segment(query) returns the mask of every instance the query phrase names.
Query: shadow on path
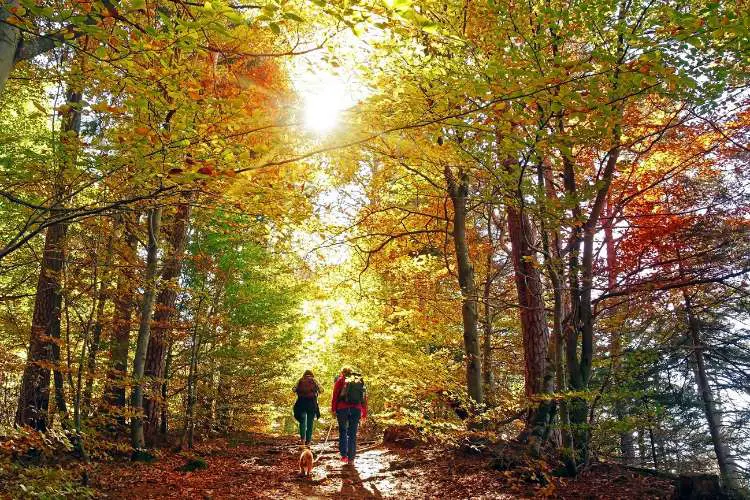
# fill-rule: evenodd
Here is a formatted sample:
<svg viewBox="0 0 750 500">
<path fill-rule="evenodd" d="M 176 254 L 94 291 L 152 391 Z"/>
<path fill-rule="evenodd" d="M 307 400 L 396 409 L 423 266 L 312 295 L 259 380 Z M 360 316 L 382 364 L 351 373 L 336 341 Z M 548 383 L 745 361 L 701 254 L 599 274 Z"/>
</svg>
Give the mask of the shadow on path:
<svg viewBox="0 0 750 500">
<path fill-rule="evenodd" d="M 374 498 L 378 499 L 383 498 L 382 495 L 374 483 L 369 488 L 365 485 L 355 464 L 342 467 L 342 483 L 339 493 L 342 498 Z"/>
</svg>

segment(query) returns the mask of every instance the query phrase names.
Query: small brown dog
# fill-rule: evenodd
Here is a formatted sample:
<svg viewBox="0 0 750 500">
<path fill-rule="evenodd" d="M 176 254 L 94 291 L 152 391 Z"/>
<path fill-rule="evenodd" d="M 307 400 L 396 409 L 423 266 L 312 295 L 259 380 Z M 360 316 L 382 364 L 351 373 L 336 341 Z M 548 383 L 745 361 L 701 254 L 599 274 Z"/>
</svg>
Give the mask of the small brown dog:
<svg viewBox="0 0 750 500">
<path fill-rule="evenodd" d="M 304 477 L 304 476 L 311 477 L 314 462 L 314 458 L 310 447 L 304 446 L 299 459 L 300 474 Z"/>
</svg>

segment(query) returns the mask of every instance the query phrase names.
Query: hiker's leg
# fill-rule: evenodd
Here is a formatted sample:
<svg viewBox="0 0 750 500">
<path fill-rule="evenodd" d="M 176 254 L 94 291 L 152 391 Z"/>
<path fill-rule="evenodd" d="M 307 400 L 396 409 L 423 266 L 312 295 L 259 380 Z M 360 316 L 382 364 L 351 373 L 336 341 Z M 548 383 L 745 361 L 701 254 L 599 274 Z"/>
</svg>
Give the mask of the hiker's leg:
<svg viewBox="0 0 750 500">
<path fill-rule="evenodd" d="M 347 457 L 347 414 L 348 410 L 344 409 L 340 409 L 342 410 L 337 410 L 336 414 L 339 428 L 339 452 L 342 457 Z"/>
<path fill-rule="evenodd" d="M 314 412 L 306 412 L 306 417 L 307 423 L 306 427 L 305 440 L 306 444 L 310 444 L 312 437 L 315 419 Z"/>
<path fill-rule="evenodd" d="M 305 438 L 305 431 L 307 423 L 306 422 L 308 415 L 305 411 L 300 414 L 299 427 L 299 432 L 300 438 L 303 442 Z"/>
<path fill-rule="evenodd" d="M 358 428 L 361 415 L 361 410 L 358 408 L 351 408 L 349 413 L 347 435 L 348 433 L 348 457 L 351 461 L 355 458 L 356 452 L 356 444 Z"/>
</svg>

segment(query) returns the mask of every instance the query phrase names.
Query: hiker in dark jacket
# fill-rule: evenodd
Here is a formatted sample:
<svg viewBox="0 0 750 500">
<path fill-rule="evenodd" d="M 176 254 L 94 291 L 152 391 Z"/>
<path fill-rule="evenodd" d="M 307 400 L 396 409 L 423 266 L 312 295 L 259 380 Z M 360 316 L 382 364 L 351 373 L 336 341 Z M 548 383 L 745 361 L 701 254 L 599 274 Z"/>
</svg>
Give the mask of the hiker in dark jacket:
<svg viewBox="0 0 750 500">
<path fill-rule="evenodd" d="M 299 430 L 301 442 L 308 446 L 311 442 L 314 422 L 314 418 L 320 418 L 320 413 L 317 398 L 321 391 L 320 387 L 315 379 L 312 371 L 306 370 L 293 389 L 297 396 L 293 411 L 295 419 L 299 422 Z"/>
<path fill-rule="evenodd" d="M 350 367 L 344 367 L 334 384 L 331 408 L 332 412 L 337 418 L 339 429 L 339 449 L 341 460 L 344 464 L 352 463 L 356 455 L 356 441 L 358 428 L 360 421 L 364 422 L 367 417 L 367 396 L 363 378 Z"/>
</svg>

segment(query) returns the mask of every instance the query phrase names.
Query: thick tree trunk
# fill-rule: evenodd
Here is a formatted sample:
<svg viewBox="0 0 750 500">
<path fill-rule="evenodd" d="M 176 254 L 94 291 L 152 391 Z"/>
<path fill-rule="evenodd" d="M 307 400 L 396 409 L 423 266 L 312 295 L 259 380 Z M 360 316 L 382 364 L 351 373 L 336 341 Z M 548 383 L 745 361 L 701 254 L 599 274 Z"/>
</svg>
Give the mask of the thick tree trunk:
<svg viewBox="0 0 750 500">
<path fill-rule="evenodd" d="M 140 311 L 140 321 L 135 355 L 133 365 L 133 383 L 131 408 L 135 415 L 131 419 L 131 439 L 133 448 L 137 451 L 145 448 L 145 441 L 143 429 L 143 379 L 147 350 L 149 341 L 157 274 L 158 237 L 161 220 L 161 206 L 150 210 L 147 220 L 148 228 L 148 240 L 146 266 L 144 277 L 144 291 Z"/>
<path fill-rule="evenodd" d="M 553 378 L 551 372 L 551 364 L 548 358 L 549 338 L 542 288 L 541 275 L 535 257 L 533 232 L 527 216 L 514 206 L 507 204 L 506 209 L 517 293 L 519 301 L 521 327 L 523 336 L 526 397 L 533 401 L 544 395 L 552 392 Z M 535 410 L 529 416 L 527 427 L 529 443 L 534 453 L 538 452 L 544 438 L 548 433 L 553 413 L 553 405 L 550 401 L 540 400 Z"/>
<path fill-rule="evenodd" d="M 464 172 L 460 172 L 458 183 L 449 167 L 446 167 L 444 172 L 447 184 L 448 192 L 453 204 L 453 228 L 452 233 L 457 262 L 459 283 L 462 295 L 462 311 L 468 394 L 478 405 L 483 403 L 482 377 L 478 330 L 477 325 L 477 294 L 474 279 L 474 271 L 470 259 L 468 245 L 466 238 L 466 227 L 468 188 L 468 175 Z"/>
<path fill-rule="evenodd" d="M 109 346 L 110 350 L 110 361 L 105 392 L 105 400 L 108 405 L 116 408 L 120 425 L 125 425 L 124 411 L 126 403 L 126 383 L 128 354 L 133 311 L 135 270 L 138 259 L 136 253 L 137 240 L 132 225 L 138 225 L 138 216 L 130 220 L 123 218 L 123 237 L 125 244 L 122 249 L 115 293 L 113 298 L 114 306 L 114 312 Z"/>
<path fill-rule="evenodd" d="M 163 382 L 167 347 L 169 343 L 169 338 L 176 315 L 175 303 L 179 286 L 177 282 L 182 268 L 182 262 L 187 239 L 190 211 L 190 197 L 178 206 L 168 234 L 168 255 L 165 260 L 161 278 L 161 287 L 155 307 L 151 335 L 146 356 L 145 375 L 148 379 L 149 388 L 144 395 L 144 403 L 145 419 L 144 426 L 146 439 L 149 446 L 153 444 L 158 431 L 158 418 L 160 413 L 161 395 L 161 386 Z"/>
<path fill-rule="evenodd" d="M 723 436 L 722 429 L 721 415 L 717 410 L 714 395 L 710 385 L 706 371 L 705 360 L 703 352 L 706 347 L 701 338 L 701 329 L 700 322 L 694 312 L 690 296 L 685 292 L 683 292 L 688 331 L 696 364 L 695 371 L 697 387 L 700 394 L 709 430 L 722 480 L 727 487 L 733 490 L 737 489 L 738 485 L 737 481 L 738 477 L 736 467 L 731 458 Z"/>
<path fill-rule="evenodd" d="M 50 364 L 55 366 L 56 372 L 55 380 L 58 398 L 58 410 L 64 410 L 63 379 L 58 367 L 60 359 L 60 317 L 62 301 L 61 280 L 65 257 L 66 224 L 62 223 L 48 227 L 45 236 L 45 242 L 32 319 L 32 328 L 26 364 L 21 384 L 16 417 L 16 424 L 29 426 L 44 431 L 47 427 L 47 415 L 49 402 Z M 80 114 L 81 92 L 70 90 L 67 94 L 68 111 L 63 115 L 60 133 L 60 141 L 64 150 L 54 188 L 54 200 L 55 208 L 59 208 L 66 190 L 64 170 L 74 167 L 81 121 Z M 5 36 L 7 32 L 0 32 L 0 37 Z M 2 43 L 8 42 L 0 40 L 0 50 Z"/>
<path fill-rule="evenodd" d="M 20 29 L 13 25 L 6 22 L 6 20 L 11 15 L 7 8 L 17 7 L 20 3 L 16 1 L 5 1 L 0 8 L 0 95 L 4 92 L 5 85 L 10 74 L 14 66 L 16 51 L 21 38 Z"/>
<path fill-rule="evenodd" d="M 511 205 L 506 208 L 508 216 L 508 224 L 515 275 L 515 281 L 519 302 L 524 344 L 525 389 L 527 398 L 544 392 L 545 384 L 544 378 L 547 370 L 548 334 L 540 273 L 534 253 L 534 239 L 530 223 L 527 216 Z"/>
<path fill-rule="evenodd" d="M 519 191 L 514 199 L 506 199 L 506 211 L 514 274 L 519 306 L 519 312 L 524 348 L 524 373 L 526 398 L 537 403 L 536 408 L 529 412 L 526 428 L 522 435 L 528 442 L 531 454 L 538 454 L 543 441 L 547 438 L 555 410 L 555 404 L 550 400 L 544 399 L 544 395 L 552 392 L 554 387 L 554 377 L 551 371 L 552 365 L 549 359 L 549 338 L 540 269 L 536 256 L 536 236 L 528 216 L 523 210 L 523 194 Z M 512 176 L 519 175 L 514 171 L 515 160 L 505 159 L 499 167 Z M 497 139 L 498 145 L 502 138 L 498 135 Z"/>
</svg>

